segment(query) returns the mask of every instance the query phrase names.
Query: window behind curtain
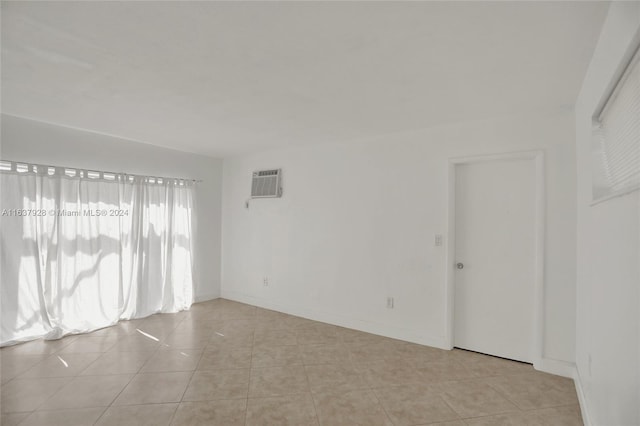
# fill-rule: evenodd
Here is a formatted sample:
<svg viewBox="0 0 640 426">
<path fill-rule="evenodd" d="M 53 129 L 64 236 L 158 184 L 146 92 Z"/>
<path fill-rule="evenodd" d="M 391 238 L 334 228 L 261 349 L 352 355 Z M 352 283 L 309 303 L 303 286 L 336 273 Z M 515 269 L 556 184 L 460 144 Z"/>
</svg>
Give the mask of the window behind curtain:
<svg viewBox="0 0 640 426">
<path fill-rule="evenodd" d="M 41 337 L 52 339 L 68 334 L 86 332 L 113 324 L 122 319 L 141 318 L 157 312 L 175 312 L 189 308 L 192 302 L 193 277 L 192 216 L 195 191 L 192 182 L 176 179 L 162 179 L 108 174 L 30 165 L 5 167 L 7 162 L 0 162 L 1 233 L 0 238 L 0 297 L 1 309 L 0 346 Z"/>
</svg>

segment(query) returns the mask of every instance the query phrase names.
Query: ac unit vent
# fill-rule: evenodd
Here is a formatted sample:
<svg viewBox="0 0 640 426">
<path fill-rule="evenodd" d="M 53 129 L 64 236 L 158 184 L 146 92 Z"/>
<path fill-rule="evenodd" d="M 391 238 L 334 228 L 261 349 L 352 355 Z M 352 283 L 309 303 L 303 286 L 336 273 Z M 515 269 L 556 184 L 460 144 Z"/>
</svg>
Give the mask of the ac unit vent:
<svg viewBox="0 0 640 426">
<path fill-rule="evenodd" d="M 266 198 L 281 197 L 282 193 L 281 182 L 281 169 L 276 169 L 272 170 L 265 170 L 253 172 L 251 194 L 251 198 Z"/>
</svg>

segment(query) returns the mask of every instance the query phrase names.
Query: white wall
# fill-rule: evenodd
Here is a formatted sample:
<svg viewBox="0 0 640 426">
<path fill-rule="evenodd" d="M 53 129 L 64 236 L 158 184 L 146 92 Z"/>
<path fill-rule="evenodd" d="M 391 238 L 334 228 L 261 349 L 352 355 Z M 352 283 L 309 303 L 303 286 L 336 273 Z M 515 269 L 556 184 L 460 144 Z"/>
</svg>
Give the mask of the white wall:
<svg viewBox="0 0 640 426">
<path fill-rule="evenodd" d="M 447 234 L 447 170 L 449 157 L 543 149 L 546 156 L 547 199 L 545 328 L 544 353 L 546 358 L 570 362 L 574 360 L 575 278 L 575 123 L 572 111 L 552 111 L 541 113 L 439 127 L 417 132 L 383 136 L 374 140 L 283 149 L 224 160 L 222 296 L 333 323 L 435 346 L 445 347 L 445 298 L 446 246 L 434 247 L 434 233 Z M 258 168 L 283 168 L 285 193 L 282 199 L 253 200 L 246 210 L 245 201 L 250 195 L 251 172 Z M 386 296 L 395 297 L 395 310 L 386 309 Z M 263 286 L 263 276 L 269 276 L 269 286 Z"/>
<path fill-rule="evenodd" d="M 577 173 L 578 178 L 577 219 L 577 321 L 576 361 L 586 416 L 595 425 L 640 425 L 640 225 L 639 192 L 591 206 L 591 172 L 590 141 L 592 117 L 599 102 L 608 91 L 615 75 L 620 72 L 624 60 L 640 42 L 640 2 L 613 2 L 576 105 Z"/>
<path fill-rule="evenodd" d="M 197 284 L 194 293 L 196 300 L 206 300 L 218 297 L 220 292 L 221 206 L 222 160 L 163 148 L 84 131 L 57 126 L 10 116 L 2 115 L 1 127 L 2 149 L 0 158 L 10 160 L 137 174 L 202 179 L 204 182 L 197 184 L 197 202 L 196 211 L 199 232 L 196 237 L 195 279 Z"/>
</svg>

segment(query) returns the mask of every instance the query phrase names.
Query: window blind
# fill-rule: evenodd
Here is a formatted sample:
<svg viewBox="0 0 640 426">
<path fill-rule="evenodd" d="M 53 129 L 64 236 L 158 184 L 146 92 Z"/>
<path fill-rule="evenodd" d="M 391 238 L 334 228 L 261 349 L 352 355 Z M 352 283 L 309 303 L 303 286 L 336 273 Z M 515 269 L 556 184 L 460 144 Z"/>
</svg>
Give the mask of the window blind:
<svg viewBox="0 0 640 426">
<path fill-rule="evenodd" d="M 600 201 L 635 190 L 640 188 L 640 49 L 634 56 L 601 111 L 594 119 L 592 136 L 594 165 L 593 182 L 593 201 Z"/>
</svg>

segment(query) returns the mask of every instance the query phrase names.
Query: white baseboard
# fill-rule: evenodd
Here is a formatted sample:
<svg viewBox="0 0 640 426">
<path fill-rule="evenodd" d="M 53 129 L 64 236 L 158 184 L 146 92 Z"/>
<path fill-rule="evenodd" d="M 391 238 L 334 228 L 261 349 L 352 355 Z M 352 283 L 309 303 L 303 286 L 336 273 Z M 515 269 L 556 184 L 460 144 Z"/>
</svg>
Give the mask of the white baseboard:
<svg viewBox="0 0 640 426">
<path fill-rule="evenodd" d="M 579 372 L 575 364 L 564 361 L 546 358 L 544 358 L 538 363 L 534 364 L 534 368 L 537 370 L 573 379 L 581 411 L 583 422 L 585 426 L 592 426 L 593 424 L 590 417 L 587 402 Z"/>
<path fill-rule="evenodd" d="M 363 320 L 343 315 L 315 309 L 283 304 L 237 292 L 223 290 L 219 297 L 285 313 L 317 321 L 379 335 L 447 350 L 451 349 L 444 336 L 438 337 L 423 335 L 414 330 L 395 327 L 380 323 Z M 585 426 L 592 426 L 579 374 L 574 363 L 548 358 L 543 358 L 539 361 L 534 363 L 534 368 L 539 371 L 574 379 L 576 390 Z"/>
<path fill-rule="evenodd" d="M 548 358 L 543 358 L 538 362 L 534 362 L 534 367 L 535 369 L 543 372 L 573 379 L 575 376 L 576 368 L 574 363 Z"/>
<path fill-rule="evenodd" d="M 584 392 L 583 385 L 580 374 L 578 369 L 576 367 L 574 377 L 574 381 L 578 398 L 584 425 L 587 426 L 592 426 L 593 424 L 588 407 L 586 396 Z"/>
<path fill-rule="evenodd" d="M 281 312 L 292 315 L 326 323 L 382 336 L 406 341 L 443 349 L 451 349 L 446 344 L 444 336 L 430 336 L 421 334 L 419 331 L 415 330 L 397 327 L 386 324 L 364 320 L 344 315 L 324 311 L 316 309 L 283 304 L 233 291 L 226 291 L 223 289 L 221 297 L 231 300 Z"/>
<path fill-rule="evenodd" d="M 215 299 L 220 298 L 220 293 L 208 293 L 210 294 L 194 295 L 194 303 L 197 303 L 211 300 Z"/>
</svg>

